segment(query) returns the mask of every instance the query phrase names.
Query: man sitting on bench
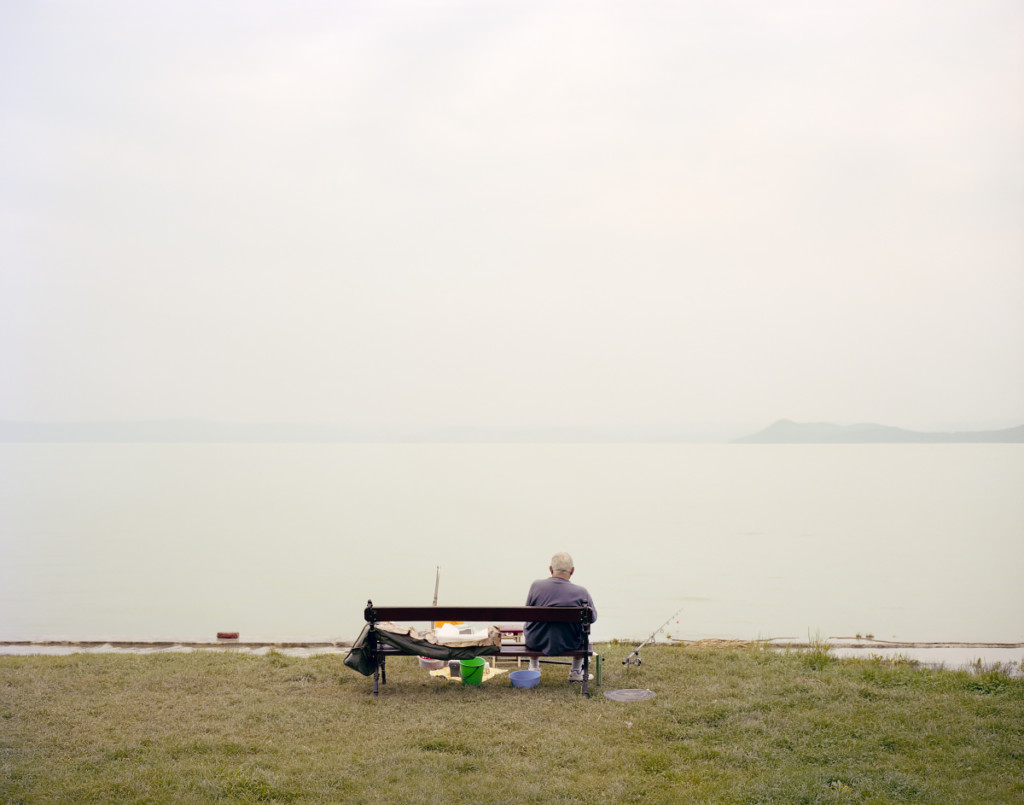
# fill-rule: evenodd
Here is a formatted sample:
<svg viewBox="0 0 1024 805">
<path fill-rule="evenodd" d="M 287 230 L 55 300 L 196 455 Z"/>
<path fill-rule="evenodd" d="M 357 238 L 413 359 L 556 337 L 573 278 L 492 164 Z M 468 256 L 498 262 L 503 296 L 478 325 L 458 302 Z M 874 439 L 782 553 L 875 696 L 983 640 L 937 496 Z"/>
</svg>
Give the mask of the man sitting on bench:
<svg viewBox="0 0 1024 805">
<path fill-rule="evenodd" d="M 549 567 L 550 577 L 533 582 L 526 602 L 526 606 L 589 606 L 592 612 L 591 623 L 597 620 L 597 612 L 592 599 L 587 589 L 569 581 L 574 572 L 573 560 L 568 553 L 560 552 L 553 556 Z M 527 648 L 549 656 L 560 656 L 567 652 L 588 647 L 583 645 L 584 637 L 582 625 L 573 623 L 556 623 L 526 622 L 524 629 L 524 640 Z M 573 658 L 569 678 L 570 682 L 583 682 L 583 658 Z M 533 657 L 530 661 L 530 670 L 540 671 L 539 659 Z"/>
</svg>

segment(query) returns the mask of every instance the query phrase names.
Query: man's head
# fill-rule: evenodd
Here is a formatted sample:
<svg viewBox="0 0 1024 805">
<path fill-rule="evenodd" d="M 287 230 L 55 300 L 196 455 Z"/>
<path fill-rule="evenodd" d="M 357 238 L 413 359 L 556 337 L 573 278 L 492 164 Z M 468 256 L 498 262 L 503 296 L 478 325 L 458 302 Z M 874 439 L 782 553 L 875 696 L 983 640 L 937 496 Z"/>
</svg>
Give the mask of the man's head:
<svg viewBox="0 0 1024 805">
<path fill-rule="evenodd" d="M 574 567 L 572 558 L 567 552 L 558 552 L 552 558 L 549 570 L 553 576 L 558 576 L 562 578 L 569 579 L 574 571 Z"/>
</svg>

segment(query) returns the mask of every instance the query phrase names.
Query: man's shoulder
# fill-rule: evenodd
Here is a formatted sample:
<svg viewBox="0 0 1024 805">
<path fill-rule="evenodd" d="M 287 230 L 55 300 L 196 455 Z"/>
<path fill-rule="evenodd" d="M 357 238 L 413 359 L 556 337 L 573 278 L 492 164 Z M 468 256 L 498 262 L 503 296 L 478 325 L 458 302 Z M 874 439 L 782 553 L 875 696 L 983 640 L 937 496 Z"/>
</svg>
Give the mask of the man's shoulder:
<svg viewBox="0 0 1024 805">
<path fill-rule="evenodd" d="M 577 591 L 587 592 L 585 587 L 569 579 L 563 579 L 559 578 L 558 580 L 563 588 L 565 589 Z"/>
<path fill-rule="evenodd" d="M 561 598 L 572 598 L 589 599 L 589 592 L 585 587 L 569 580 L 554 577 L 548 581 L 556 582 L 548 586 L 557 591 L 557 595 Z"/>
</svg>

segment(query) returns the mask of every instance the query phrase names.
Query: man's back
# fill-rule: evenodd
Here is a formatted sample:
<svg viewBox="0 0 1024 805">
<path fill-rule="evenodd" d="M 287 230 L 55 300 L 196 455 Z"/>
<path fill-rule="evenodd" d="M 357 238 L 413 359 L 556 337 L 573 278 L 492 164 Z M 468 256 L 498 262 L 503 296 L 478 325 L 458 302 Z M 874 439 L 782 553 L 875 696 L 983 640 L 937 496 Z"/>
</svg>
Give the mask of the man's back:
<svg viewBox="0 0 1024 805">
<path fill-rule="evenodd" d="M 575 624 L 545 623 L 533 623 L 527 622 L 524 629 L 524 639 L 528 648 L 553 656 L 582 647 L 583 639 L 582 626 Z M 526 602 L 527 606 L 589 606 L 593 611 L 592 620 L 596 620 L 597 614 L 589 592 L 583 587 L 563 578 L 554 576 L 535 581 L 531 586 Z"/>
</svg>

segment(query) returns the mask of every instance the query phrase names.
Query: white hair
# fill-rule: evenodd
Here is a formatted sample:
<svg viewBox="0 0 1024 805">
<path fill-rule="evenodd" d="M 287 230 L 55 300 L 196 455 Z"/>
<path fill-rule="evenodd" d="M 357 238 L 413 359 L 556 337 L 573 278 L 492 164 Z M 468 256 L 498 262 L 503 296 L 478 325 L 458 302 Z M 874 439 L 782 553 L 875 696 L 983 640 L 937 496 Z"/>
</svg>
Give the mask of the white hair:
<svg viewBox="0 0 1024 805">
<path fill-rule="evenodd" d="M 552 571 L 562 573 L 569 573 L 574 567 L 572 558 L 567 552 L 559 552 L 554 555 L 551 560 L 551 567 Z"/>
</svg>

